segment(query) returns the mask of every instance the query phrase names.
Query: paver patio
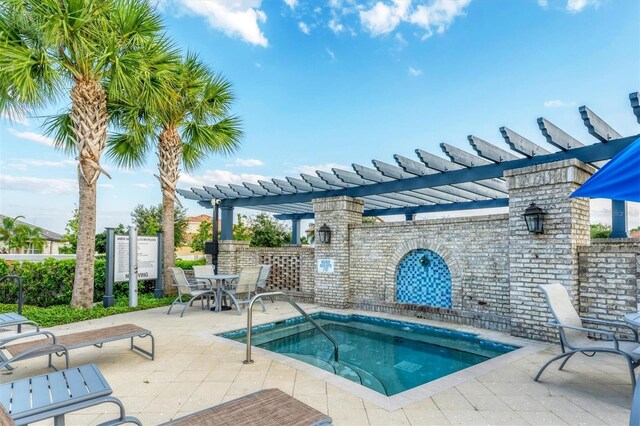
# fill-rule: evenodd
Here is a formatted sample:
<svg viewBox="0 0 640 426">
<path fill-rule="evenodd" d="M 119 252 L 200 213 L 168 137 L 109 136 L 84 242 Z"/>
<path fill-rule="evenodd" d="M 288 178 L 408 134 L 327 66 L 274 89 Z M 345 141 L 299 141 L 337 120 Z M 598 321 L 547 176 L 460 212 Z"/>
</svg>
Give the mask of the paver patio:
<svg viewBox="0 0 640 426">
<path fill-rule="evenodd" d="M 246 327 L 246 315 L 239 316 L 233 311 L 218 313 L 203 311 L 194 306 L 182 317 L 165 314 L 167 307 L 114 316 L 52 328 L 56 332 L 80 331 L 103 326 L 131 323 L 151 329 L 156 337 L 156 360 L 152 361 L 129 350 L 127 341 L 106 344 L 102 349 L 88 348 L 71 352 L 71 365 L 96 363 L 130 414 L 138 417 L 144 424 L 153 425 L 265 388 L 277 387 L 332 417 L 335 425 L 395 425 L 484 424 L 535 425 L 578 424 L 628 424 L 631 388 L 626 366 L 621 357 L 598 354 L 595 360 L 576 355 L 568 364 L 565 372 L 551 366 L 544 374 L 540 383 L 533 382 L 532 376 L 547 359 L 560 349 L 555 345 L 545 346 L 498 369 L 477 375 L 392 412 L 321 379 L 325 373 L 308 366 L 296 368 L 297 363 L 283 363 L 254 349 L 253 364 L 243 365 L 244 347 L 220 338 L 214 334 Z M 107 405 L 89 409 L 67 416 L 67 425 L 88 425 L 106 421 L 116 410 Z M 254 324 L 276 321 L 298 314 L 285 302 L 267 303 L 267 313 L 255 309 Z M 45 372 L 46 357 L 17 364 L 12 374 L 4 374 L 0 380 L 4 382 Z M 456 328 L 461 326 L 398 317 L 402 319 Z M 301 304 L 309 312 L 320 311 L 318 306 Z"/>
</svg>

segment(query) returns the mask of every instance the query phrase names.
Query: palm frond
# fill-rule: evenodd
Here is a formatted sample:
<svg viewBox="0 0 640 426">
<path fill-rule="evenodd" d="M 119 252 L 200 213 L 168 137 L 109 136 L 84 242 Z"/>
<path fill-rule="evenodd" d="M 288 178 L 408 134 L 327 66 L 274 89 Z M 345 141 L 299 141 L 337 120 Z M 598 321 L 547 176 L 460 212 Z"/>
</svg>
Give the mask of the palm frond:
<svg viewBox="0 0 640 426">
<path fill-rule="evenodd" d="M 72 129 L 73 129 L 73 122 L 70 116 L 70 112 L 68 111 L 62 113 L 46 117 L 43 127 L 45 135 L 53 137 L 54 141 L 54 147 L 70 155 L 77 155 L 76 143 L 75 140 L 76 136 Z"/>
<path fill-rule="evenodd" d="M 240 140 L 242 136 L 241 121 L 238 117 L 232 116 L 223 119 L 214 124 L 199 124 L 195 122 L 189 122 L 184 125 L 181 137 L 184 142 L 183 149 L 183 164 L 186 171 L 192 171 L 197 168 L 206 155 L 212 154 L 225 155 L 229 155 L 236 151 L 240 144 Z"/>
<path fill-rule="evenodd" d="M 148 143 L 148 139 L 139 134 L 129 133 L 118 133 L 110 136 L 107 142 L 107 157 L 119 167 L 130 168 L 136 167 L 144 164 L 150 149 L 151 144 Z"/>
</svg>

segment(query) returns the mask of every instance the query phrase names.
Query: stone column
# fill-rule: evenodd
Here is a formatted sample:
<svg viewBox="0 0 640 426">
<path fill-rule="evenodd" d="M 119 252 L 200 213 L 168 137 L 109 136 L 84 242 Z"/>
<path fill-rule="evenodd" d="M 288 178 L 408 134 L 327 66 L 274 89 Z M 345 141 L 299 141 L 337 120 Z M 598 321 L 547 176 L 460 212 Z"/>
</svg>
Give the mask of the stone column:
<svg viewBox="0 0 640 426">
<path fill-rule="evenodd" d="M 237 252 L 245 249 L 250 246 L 248 241 L 224 240 L 219 240 L 218 267 L 218 274 L 234 274 L 239 272 L 238 259 Z"/>
<path fill-rule="evenodd" d="M 331 240 L 329 244 L 320 243 L 316 234 L 316 245 L 315 256 L 316 260 L 315 289 L 315 302 L 321 305 L 338 308 L 347 308 L 348 302 L 350 285 L 349 272 L 349 224 L 362 224 L 363 201 L 345 196 L 313 200 L 315 227 L 316 231 L 325 224 L 331 229 Z M 317 265 L 319 260 L 333 260 L 333 272 L 317 272 Z"/>
<path fill-rule="evenodd" d="M 505 175 L 509 190 L 509 254 L 511 331 L 513 335 L 541 340 L 557 340 L 557 330 L 544 325 L 552 319 L 539 284 L 560 283 L 567 288 L 578 311 L 579 293 L 578 246 L 590 244 L 590 221 L 589 200 L 582 198 L 568 198 L 570 194 L 588 179 L 595 169 L 575 159 L 561 161 L 506 171 Z M 533 202 L 547 213 L 544 219 L 544 234 L 529 233 L 523 215 L 524 211 Z"/>
</svg>

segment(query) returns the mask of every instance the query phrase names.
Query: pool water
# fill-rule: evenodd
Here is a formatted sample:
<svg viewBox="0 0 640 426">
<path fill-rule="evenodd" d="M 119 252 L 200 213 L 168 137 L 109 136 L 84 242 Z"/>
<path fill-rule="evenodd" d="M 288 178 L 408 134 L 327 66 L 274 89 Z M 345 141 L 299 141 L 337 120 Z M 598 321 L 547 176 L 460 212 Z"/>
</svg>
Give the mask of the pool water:
<svg viewBox="0 0 640 426">
<path fill-rule="evenodd" d="M 429 382 L 511 351 L 517 347 L 480 339 L 476 335 L 417 324 L 359 315 L 342 315 L 323 313 L 317 313 L 311 316 L 339 343 L 339 362 L 333 361 L 333 346 L 326 337 L 302 317 L 252 328 L 252 342 L 254 346 L 292 357 L 316 366 L 370 388 L 385 395 L 390 396 Z M 223 336 L 245 343 L 246 329 L 221 334 Z"/>
</svg>

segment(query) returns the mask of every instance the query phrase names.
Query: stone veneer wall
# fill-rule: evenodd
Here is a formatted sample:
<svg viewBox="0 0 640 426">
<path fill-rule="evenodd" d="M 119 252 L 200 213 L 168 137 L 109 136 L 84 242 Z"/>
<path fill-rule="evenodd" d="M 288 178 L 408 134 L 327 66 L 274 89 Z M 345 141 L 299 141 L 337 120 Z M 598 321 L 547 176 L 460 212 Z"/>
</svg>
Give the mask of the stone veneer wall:
<svg viewBox="0 0 640 426">
<path fill-rule="evenodd" d="M 579 302 L 578 247 L 590 243 L 590 220 L 589 199 L 568 197 L 594 173 L 594 168 L 574 159 L 512 170 L 508 170 L 505 174 L 509 190 L 509 264 L 511 333 L 517 336 L 545 340 L 557 340 L 557 331 L 545 325 L 552 319 L 547 304 L 538 285 L 548 283 L 560 283 L 566 287 L 577 308 Z M 543 234 L 531 234 L 527 229 L 523 213 L 532 201 L 546 212 Z"/>
<path fill-rule="evenodd" d="M 349 247 L 350 255 L 349 270 L 350 284 L 349 301 L 356 308 L 403 314 L 504 330 L 508 328 L 509 299 L 508 260 L 508 214 L 498 214 L 472 217 L 351 225 L 349 229 Z M 401 259 L 409 252 L 421 248 L 430 250 L 441 256 L 448 266 L 452 281 L 452 309 L 439 308 L 395 303 L 396 285 L 396 269 Z"/>
<path fill-rule="evenodd" d="M 624 315 L 638 311 L 640 271 L 640 239 L 591 239 L 591 245 L 579 247 L 579 268 L 580 290 L 579 294 L 580 312 L 582 316 L 606 320 L 620 321 Z"/>
</svg>

